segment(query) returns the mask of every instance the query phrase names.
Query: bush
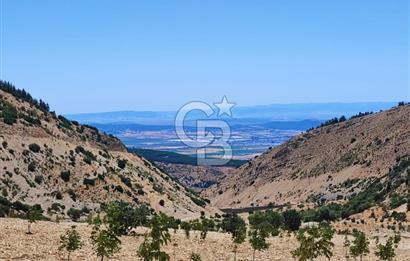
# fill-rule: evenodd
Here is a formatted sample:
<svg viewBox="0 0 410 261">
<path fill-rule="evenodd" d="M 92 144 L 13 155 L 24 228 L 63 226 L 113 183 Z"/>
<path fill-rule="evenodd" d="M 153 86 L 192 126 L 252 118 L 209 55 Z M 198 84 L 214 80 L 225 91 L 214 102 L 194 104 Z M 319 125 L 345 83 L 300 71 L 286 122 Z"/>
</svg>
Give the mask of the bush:
<svg viewBox="0 0 410 261">
<path fill-rule="evenodd" d="M 295 231 L 298 230 L 301 224 L 301 216 L 299 212 L 295 210 L 288 210 L 283 213 L 284 223 L 285 228 L 291 231 Z"/>
<path fill-rule="evenodd" d="M 124 169 L 126 167 L 127 161 L 128 160 L 119 160 L 118 159 L 117 164 L 120 169 Z"/>
<path fill-rule="evenodd" d="M 164 207 L 165 203 L 165 202 L 162 198 L 159 202 L 159 205 L 163 207 Z"/>
<path fill-rule="evenodd" d="M 74 221 L 78 221 L 78 220 L 81 216 L 82 215 L 82 211 L 78 209 L 72 208 L 70 208 L 67 213 L 68 216 Z"/>
<path fill-rule="evenodd" d="M 36 175 L 34 179 L 34 180 L 37 184 L 41 184 L 42 183 L 44 179 L 42 175 Z"/>
<path fill-rule="evenodd" d="M 399 213 L 395 211 L 393 211 L 393 214 L 392 212 L 391 217 L 395 220 L 399 222 L 405 222 L 407 218 L 406 213 Z"/>
<path fill-rule="evenodd" d="M 36 170 L 36 166 L 35 162 L 31 162 L 30 164 L 29 162 L 28 169 L 29 172 L 34 172 Z"/>
<path fill-rule="evenodd" d="M 34 143 L 29 145 L 29 149 L 33 152 L 36 153 L 40 152 L 40 148 L 41 150 L 40 146 Z"/>
<path fill-rule="evenodd" d="M 64 117 L 60 115 L 59 114 L 58 118 L 60 121 L 59 127 L 60 126 L 67 129 L 71 129 L 71 121 Z"/>
<path fill-rule="evenodd" d="M 55 196 L 57 200 L 59 200 L 63 199 L 63 196 L 61 192 L 59 191 L 57 191 L 56 196 Z"/>
<path fill-rule="evenodd" d="M 2 100 L 0 100 L 0 117 L 3 117 L 3 121 L 5 124 L 12 125 L 17 122 L 18 115 L 17 110 L 14 106 L 9 103 Z"/>
<path fill-rule="evenodd" d="M 206 202 L 203 200 L 199 198 L 192 196 L 190 196 L 191 200 L 197 205 L 201 207 L 205 207 L 206 206 Z"/>
<path fill-rule="evenodd" d="M 83 180 L 83 185 L 90 186 L 94 186 L 95 184 L 95 179 L 91 179 L 85 178 Z"/>
<path fill-rule="evenodd" d="M 192 261 L 201 261 L 202 260 L 200 255 L 196 253 L 192 253 L 190 259 Z"/>
<path fill-rule="evenodd" d="M 12 208 L 18 211 L 27 212 L 28 212 L 28 211 L 30 207 L 27 205 L 19 201 L 15 201 L 17 202 L 12 203 Z"/>
<path fill-rule="evenodd" d="M 120 176 L 121 181 L 127 186 L 130 188 L 132 188 L 132 183 L 130 178 L 124 176 Z"/>
<path fill-rule="evenodd" d="M 53 203 L 50 207 L 49 209 L 50 211 L 59 212 L 63 211 L 65 208 L 65 206 L 58 203 Z"/>
<path fill-rule="evenodd" d="M 68 182 L 70 179 L 71 174 L 70 171 L 62 171 L 60 174 L 61 179 L 66 182 Z"/>
</svg>

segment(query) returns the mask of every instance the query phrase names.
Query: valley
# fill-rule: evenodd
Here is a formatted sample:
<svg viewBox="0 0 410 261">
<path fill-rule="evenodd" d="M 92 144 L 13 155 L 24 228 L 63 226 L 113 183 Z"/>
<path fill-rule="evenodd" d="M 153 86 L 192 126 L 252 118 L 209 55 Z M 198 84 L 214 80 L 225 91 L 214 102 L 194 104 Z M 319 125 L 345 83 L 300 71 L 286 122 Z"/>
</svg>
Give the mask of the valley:
<svg viewBox="0 0 410 261">
<path fill-rule="evenodd" d="M 246 151 L 246 160 L 236 158 L 222 166 L 198 166 L 195 156 L 170 150 L 159 150 L 127 147 L 122 140 L 91 125 L 84 125 L 51 112 L 47 104 L 7 82 L 0 82 L 0 192 L 0 260 L 50 260 L 63 259 L 65 254 L 62 238 L 70 233 L 83 242 L 73 250 L 72 257 L 87 260 L 110 258 L 114 260 L 134 260 L 139 257 L 148 260 L 159 253 L 167 260 L 240 260 L 304 260 L 305 255 L 327 256 L 333 260 L 343 260 L 364 255 L 364 260 L 372 260 L 385 254 L 379 249 L 387 249 L 399 260 L 408 260 L 410 233 L 409 189 L 410 161 L 410 105 L 403 102 L 388 110 L 376 113 L 360 113 L 349 118 L 341 117 L 326 121 L 305 131 L 266 129 L 254 133 L 254 125 L 242 131 L 251 133 L 248 140 L 255 140 L 259 151 L 265 146 L 276 144 L 256 156 Z M 158 139 L 158 145 L 174 140 L 171 133 L 156 135 L 151 126 L 145 126 L 146 130 L 132 134 L 148 144 L 147 137 Z M 306 233 L 324 244 L 312 247 L 305 240 Z M 358 240 L 365 240 L 362 249 L 356 250 Z M 324 248 L 321 253 L 311 252 L 305 248 L 314 250 Z M 261 135 L 263 139 L 253 139 L 251 135 Z M 249 147 L 248 141 L 237 146 Z M 270 144 L 260 141 L 274 140 Z"/>
</svg>

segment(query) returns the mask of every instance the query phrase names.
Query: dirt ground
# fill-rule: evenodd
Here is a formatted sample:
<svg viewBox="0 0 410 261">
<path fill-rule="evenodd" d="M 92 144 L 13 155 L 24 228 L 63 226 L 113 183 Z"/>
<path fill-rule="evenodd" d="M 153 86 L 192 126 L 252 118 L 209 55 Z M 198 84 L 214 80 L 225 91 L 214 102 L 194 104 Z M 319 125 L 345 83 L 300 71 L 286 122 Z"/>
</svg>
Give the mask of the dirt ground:
<svg viewBox="0 0 410 261">
<path fill-rule="evenodd" d="M 27 221 L 18 219 L 8 219 L 0 218 L 0 261 L 13 260 L 65 260 L 66 254 L 58 251 L 59 237 L 64 231 L 75 224 L 78 229 L 85 244 L 82 249 L 72 254 L 72 260 L 97 260 L 89 240 L 91 229 L 86 224 L 66 222 L 57 223 L 49 222 L 36 222 L 32 228 L 34 235 L 27 235 Z M 192 231 L 190 239 L 186 239 L 183 231 L 178 231 L 175 233 L 171 230 L 172 241 L 169 245 L 165 247 L 165 251 L 171 256 L 171 260 L 188 261 L 192 252 L 200 253 L 202 260 L 217 261 L 233 260 L 234 256 L 232 251 L 234 247 L 229 234 L 210 232 L 204 242 L 199 239 L 199 234 Z M 256 260 L 294 260 L 289 252 L 297 248 L 298 244 L 294 236 L 286 236 L 271 238 L 268 241 L 271 247 L 266 251 L 256 253 Z M 122 243 L 120 252 L 114 256 L 111 260 L 141 260 L 137 255 L 136 251 L 143 239 L 143 236 L 134 237 L 128 236 L 121 238 Z M 397 256 L 395 260 L 410 260 L 410 237 L 402 234 L 402 239 L 397 250 Z M 335 235 L 334 240 L 335 246 L 334 251 L 334 255 L 331 260 L 345 260 L 345 250 L 343 247 L 344 236 L 340 235 Z M 252 260 L 252 250 L 249 243 L 244 243 L 238 248 L 237 261 Z M 375 245 L 374 240 L 371 240 L 371 254 L 362 260 L 377 260 L 374 255 Z M 384 235 L 380 234 L 380 242 L 386 241 Z M 139 232 L 145 232 L 142 227 Z M 372 239 L 372 234 L 368 236 Z M 317 260 L 327 260 L 324 258 Z"/>
</svg>

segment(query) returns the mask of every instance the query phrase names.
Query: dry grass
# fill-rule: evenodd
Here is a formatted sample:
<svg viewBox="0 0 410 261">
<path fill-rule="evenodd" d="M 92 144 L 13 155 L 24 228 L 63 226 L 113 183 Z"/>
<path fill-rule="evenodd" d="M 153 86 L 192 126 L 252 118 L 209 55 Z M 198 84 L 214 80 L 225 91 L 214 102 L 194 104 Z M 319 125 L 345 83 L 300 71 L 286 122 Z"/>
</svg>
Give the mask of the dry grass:
<svg viewBox="0 0 410 261">
<path fill-rule="evenodd" d="M 33 225 L 33 235 L 26 235 L 27 221 L 18 219 L 0 219 L 0 260 L 64 260 L 66 254 L 58 252 L 59 235 L 75 223 L 68 222 L 56 223 L 48 222 L 39 222 Z M 177 231 L 177 233 L 171 232 L 172 238 L 172 242 L 165 249 L 168 254 L 170 254 L 172 260 L 188 261 L 191 253 L 194 252 L 200 253 L 202 260 L 217 261 L 233 260 L 233 255 L 232 251 L 234 247 L 228 234 L 217 233 L 213 232 L 209 233 L 205 241 L 200 241 L 198 233 L 191 233 L 190 239 L 186 239 L 183 231 Z M 285 236 L 281 237 L 269 238 L 270 247 L 268 251 L 256 253 L 256 260 L 294 260 L 289 252 L 297 247 L 297 242 L 293 236 Z M 143 239 L 142 235 L 135 237 L 121 237 L 122 244 L 121 251 L 110 260 L 140 260 L 136 254 L 136 250 Z M 72 260 L 96 260 L 92 247 L 88 239 L 90 234 L 90 228 L 85 224 L 76 224 L 85 243 L 84 247 L 72 255 Z M 396 260 L 410 260 L 410 238 L 404 236 L 397 251 L 398 255 Z M 342 245 L 344 238 L 340 235 L 336 235 L 334 239 L 335 244 L 334 255 L 331 260 L 344 260 L 345 250 Z M 252 250 L 249 244 L 245 243 L 238 248 L 237 260 L 252 260 Z M 373 254 L 363 259 L 366 260 L 377 260 Z M 375 251 L 374 241 L 372 239 L 371 250 L 371 254 Z M 141 227 L 139 232 L 145 232 Z M 381 236 L 382 243 L 385 239 Z"/>
</svg>

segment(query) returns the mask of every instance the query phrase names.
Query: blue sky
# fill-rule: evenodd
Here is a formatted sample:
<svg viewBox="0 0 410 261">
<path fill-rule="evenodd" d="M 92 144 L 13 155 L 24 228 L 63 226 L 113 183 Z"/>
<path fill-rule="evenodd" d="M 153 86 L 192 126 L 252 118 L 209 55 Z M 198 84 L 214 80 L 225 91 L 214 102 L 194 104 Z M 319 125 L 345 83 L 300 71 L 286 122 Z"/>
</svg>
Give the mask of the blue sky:
<svg viewBox="0 0 410 261">
<path fill-rule="evenodd" d="M 311 102 L 399 101 L 409 99 L 409 1 L 344 0 L 340 1 L 317 0 L 233 1 L 115 1 L 89 0 L 85 1 L 1 0 L 2 4 L 2 31 L 1 78 L 11 81 L 18 87 L 27 89 L 35 96 L 45 100 L 60 113 L 94 112 L 124 110 L 173 110 L 192 100 L 219 101 L 223 95 L 242 106 L 278 103 Z"/>
</svg>

